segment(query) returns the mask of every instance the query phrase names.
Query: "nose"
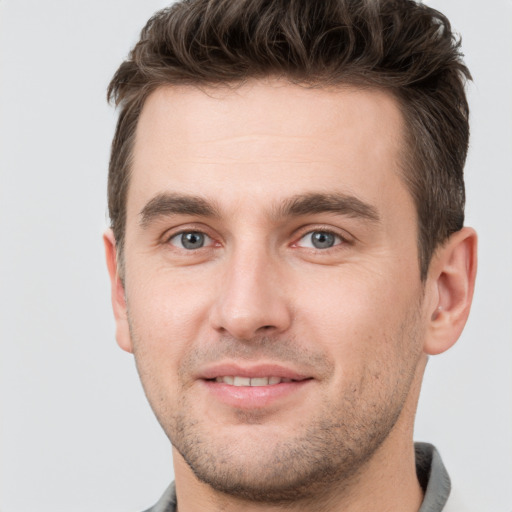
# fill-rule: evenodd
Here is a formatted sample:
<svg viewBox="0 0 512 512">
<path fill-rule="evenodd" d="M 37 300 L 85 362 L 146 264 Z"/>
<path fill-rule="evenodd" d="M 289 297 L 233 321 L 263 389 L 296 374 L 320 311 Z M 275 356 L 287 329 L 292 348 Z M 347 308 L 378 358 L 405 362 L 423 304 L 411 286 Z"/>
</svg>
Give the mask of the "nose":
<svg viewBox="0 0 512 512">
<path fill-rule="evenodd" d="M 283 274 L 279 269 L 279 263 L 264 251 L 246 250 L 236 252 L 224 262 L 225 267 L 216 297 L 211 310 L 211 325 L 216 331 L 230 335 L 237 340 L 249 340 L 266 335 L 273 335 L 285 332 L 290 326 L 292 317 L 290 305 L 286 297 Z"/>
</svg>

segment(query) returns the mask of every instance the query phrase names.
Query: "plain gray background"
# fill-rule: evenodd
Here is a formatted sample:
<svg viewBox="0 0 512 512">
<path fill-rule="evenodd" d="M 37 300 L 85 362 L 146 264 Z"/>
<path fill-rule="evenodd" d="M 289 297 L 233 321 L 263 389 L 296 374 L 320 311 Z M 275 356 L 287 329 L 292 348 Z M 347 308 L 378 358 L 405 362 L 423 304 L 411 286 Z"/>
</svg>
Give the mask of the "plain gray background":
<svg viewBox="0 0 512 512">
<path fill-rule="evenodd" d="M 161 0 L 0 0 L 0 343 L 0 512 L 139 511 L 152 504 L 172 478 L 171 449 L 143 397 L 131 356 L 116 348 L 101 235 L 106 225 L 106 170 L 116 113 L 105 103 L 105 90 L 111 76 L 128 51 L 149 15 L 166 4 Z M 512 0 L 437 0 L 428 3 L 446 13 L 463 37 L 463 48 L 475 81 L 468 89 L 472 113 L 472 141 L 466 172 L 468 197 L 467 224 L 476 227 L 480 236 L 480 266 L 472 315 L 463 336 L 450 352 L 430 359 L 418 413 L 415 439 L 431 441 L 438 446 L 458 491 L 477 512 L 510 512 L 512 508 L 512 232 Z"/>
</svg>

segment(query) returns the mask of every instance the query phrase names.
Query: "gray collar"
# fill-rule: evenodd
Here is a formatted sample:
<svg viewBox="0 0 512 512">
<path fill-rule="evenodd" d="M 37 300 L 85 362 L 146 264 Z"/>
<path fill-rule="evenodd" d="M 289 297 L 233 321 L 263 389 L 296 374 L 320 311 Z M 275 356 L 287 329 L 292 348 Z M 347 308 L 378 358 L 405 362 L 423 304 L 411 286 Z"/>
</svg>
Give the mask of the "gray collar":
<svg viewBox="0 0 512 512">
<path fill-rule="evenodd" d="M 425 493 L 423 502 L 418 512 L 439 512 L 443 510 L 449 496 L 451 488 L 451 484 L 450 479 L 437 450 L 433 445 L 426 443 L 415 443 L 416 463 L 416 468 L 418 479 Z"/>
</svg>

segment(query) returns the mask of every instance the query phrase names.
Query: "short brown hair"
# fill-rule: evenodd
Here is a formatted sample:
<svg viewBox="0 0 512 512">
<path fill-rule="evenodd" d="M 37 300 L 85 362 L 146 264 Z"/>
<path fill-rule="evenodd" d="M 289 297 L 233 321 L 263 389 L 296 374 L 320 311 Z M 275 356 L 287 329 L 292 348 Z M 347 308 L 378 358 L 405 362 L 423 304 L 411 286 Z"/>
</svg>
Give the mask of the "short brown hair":
<svg viewBox="0 0 512 512">
<path fill-rule="evenodd" d="M 436 10 L 411 0 L 183 0 L 155 14 L 144 27 L 139 41 L 117 71 L 108 88 L 108 98 L 121 108 L 113 143 L 109 169 L 108 192 L 109 214 L 119 253 L 122 257 L 131 158 L 137 123 L 145 101 L 149 94 L 161 85 L 238 85 L 249 79 L 273 76 L 306 86 L 332 86 L 346 84 L 384 89 L 396 96 L 403 114 L 407 131 L 402 175 L 415 201 L 418 217 L 419 262 L 422 280 L 426 277 L 432 255 L 438 245 L 463 226 L 465 197 L 463 174 L 469 139 L 468 108 L 464 87 L 471 75 L 461 59 L 460 40 L 454 36 L 447 18 Z"/>
</svg>

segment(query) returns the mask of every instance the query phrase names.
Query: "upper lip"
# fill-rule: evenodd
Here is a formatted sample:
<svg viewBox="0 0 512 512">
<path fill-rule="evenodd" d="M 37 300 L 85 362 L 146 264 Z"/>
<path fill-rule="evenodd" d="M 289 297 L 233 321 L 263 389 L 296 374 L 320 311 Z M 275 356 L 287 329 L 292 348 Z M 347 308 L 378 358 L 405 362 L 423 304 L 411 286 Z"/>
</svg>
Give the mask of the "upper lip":
<svg viewBox="0 0 512 512">
<path fill-rule="evenodd" d="M 201 369 L 198 373 L 198 379 L 210 380 L 218 377 L 231 376 L 236 376 L 250 378 L 277 377 L 300 381 L 311 378 L 311 375 L 306 375 L 295 370 L 279 364 L 247 364 L 243 365 L 232 363 L 219 363 Z"/>
</svg>

